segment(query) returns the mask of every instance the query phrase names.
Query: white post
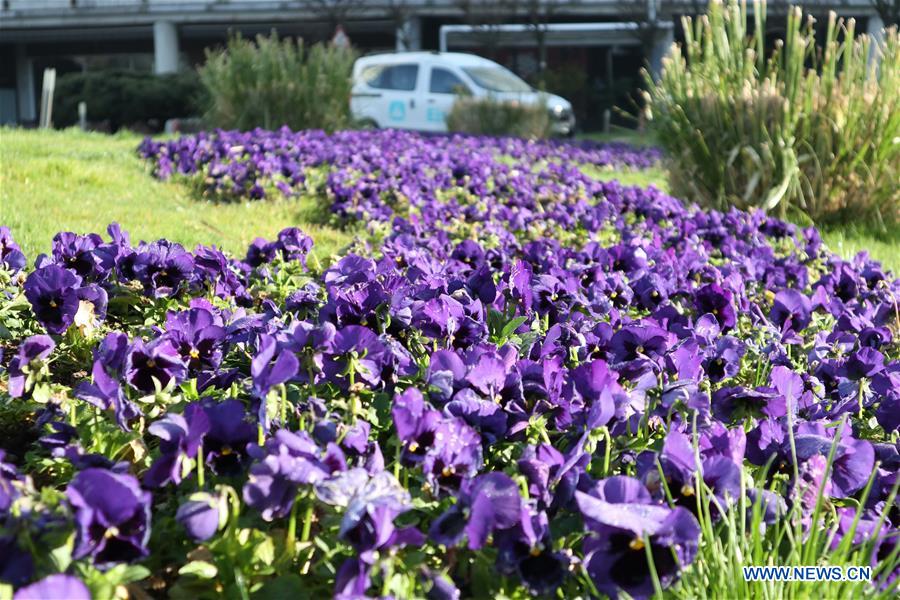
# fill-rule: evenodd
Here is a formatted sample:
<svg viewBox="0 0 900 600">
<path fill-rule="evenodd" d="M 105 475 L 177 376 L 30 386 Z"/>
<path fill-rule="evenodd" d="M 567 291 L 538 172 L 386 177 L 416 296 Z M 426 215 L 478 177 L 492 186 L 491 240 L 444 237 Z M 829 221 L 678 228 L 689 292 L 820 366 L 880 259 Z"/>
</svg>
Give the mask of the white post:
<svg viewBox="0 0 900 600">
<path fill-rule="evenodd" d="M 154 73 L 159 74 L 174 73 L 178 71 L 179 61 L 179 49 L 178 34 L 176 26 L 172 22 L 164 21 L 158 21 L 153 24 L 154 42 Z"/>
<path fill-rule="evenodd" d="M 411 16 L 406 18 L 402 24 L 396 29 L 395 36 L 396 43 L 395 47 L 398 52 L 405 51 L 417 51 L 421 49 L 421 18 L 416 16 Z"/>
<path fill-rule="evenodd" d="M 79 126 L 82 131 L 87 131 L 87 106 L 86 102 L 82 101 L 78 105 L 78 110 Z"/>
<path fill-rule="evenodd" d="M 46 68 L 43 74 L 41 105 L 40 111 L 39 128 L 44 129 L 50 128 L 52 124 L 52 117 L 53 101 L 55 89 L 56 71 L 54 68 Z"/>
<path fill-rule="evenodd" d="M 15 51 L 16 71 L 17 105 L 17 121 L 20 123 L 33 121 L 37 118 L 36 109 L 35 84 L 33 61 L 27 57 L 24 45 L 18 44 Z"/>
<path fill-rule="evenodd" d="M 670 26 L 657 31 L 654 40 L 649 59 L 650 71 L 653 78 L 657 79 L 661 76 L 663 58 L 669 53 L 674 42 L 674 29 Z"/>
</svg>

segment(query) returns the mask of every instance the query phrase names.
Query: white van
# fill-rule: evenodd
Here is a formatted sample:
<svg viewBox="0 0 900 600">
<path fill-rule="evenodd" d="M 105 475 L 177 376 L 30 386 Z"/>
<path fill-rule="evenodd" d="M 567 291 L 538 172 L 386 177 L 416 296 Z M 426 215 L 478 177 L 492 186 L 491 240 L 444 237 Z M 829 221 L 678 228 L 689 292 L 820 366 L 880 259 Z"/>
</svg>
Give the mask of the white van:
<svg viewBox="0 0 900 600">
<path fill-rule="evenodd" d="M 575 120 L 571 105 L 567 100 L 555 95 L 538 92 L 511 71 L 488 59 L 465 53 L 409 52 L 373 55 L 360 58 L 354 63 L 351 111 L 356 119 L 369 125 L 381 128 L 398 128 L 440 132 L 447 131 L 446 118 L 459 94 L 532 104 L 544 103 L 550 112 L 553 133 L 567 136 L 574 132 Z"/>
</svg>

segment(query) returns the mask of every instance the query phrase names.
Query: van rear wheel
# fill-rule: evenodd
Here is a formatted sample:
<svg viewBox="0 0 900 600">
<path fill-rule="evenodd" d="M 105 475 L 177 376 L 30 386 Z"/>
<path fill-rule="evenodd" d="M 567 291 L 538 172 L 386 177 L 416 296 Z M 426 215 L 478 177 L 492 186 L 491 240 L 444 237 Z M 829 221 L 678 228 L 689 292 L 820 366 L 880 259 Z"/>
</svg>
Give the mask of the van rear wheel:
<svg viewBox="0 0 900 600">
<path fill-rule="evenodd" d="M 358 125 L 359 129 L 366 130 L 372 130 L 379 129 L 379 124 L 373 119 L 367 118 L 359 121 Z"/>
</svg>

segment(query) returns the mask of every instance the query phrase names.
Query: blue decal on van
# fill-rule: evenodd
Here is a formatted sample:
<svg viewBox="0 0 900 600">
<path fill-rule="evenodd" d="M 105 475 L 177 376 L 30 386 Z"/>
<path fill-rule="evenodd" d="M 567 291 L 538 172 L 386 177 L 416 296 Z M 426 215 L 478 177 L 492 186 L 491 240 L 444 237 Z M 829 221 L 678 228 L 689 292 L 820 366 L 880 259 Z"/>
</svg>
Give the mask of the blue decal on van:
<svg viewBox="0 0 900 600">
<path fill-rule="evenodd" d="M 431 122 L 443 122 L 445 119 L 445 112 L 435 107 L 431 107 L 427 109 L 426 119 Z"/>
<path fill-rule="evenodd" d="M 405 103 L 402 101 L 393 101 L 389 106 L 389 116 L 391 120 L 397 121 L 401 121 L 405 119 Z"/>
</svg>

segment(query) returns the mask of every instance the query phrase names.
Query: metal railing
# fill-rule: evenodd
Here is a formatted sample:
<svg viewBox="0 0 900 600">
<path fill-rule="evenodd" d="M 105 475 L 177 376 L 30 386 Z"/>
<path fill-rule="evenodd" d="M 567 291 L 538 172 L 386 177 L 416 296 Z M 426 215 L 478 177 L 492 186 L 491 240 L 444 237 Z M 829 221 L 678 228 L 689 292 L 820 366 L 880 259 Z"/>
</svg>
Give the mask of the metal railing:
<svg viewBox="0 0 900 600">
<path fill-rule="evenodd" d="M 190 10 L 205 10 L 215 7 L 239 10 L 251 8 L 255 5 L 278 6 L 280 2 L 273 0 L 2 0 L 2 12 L 24 14 L 49 14 L 56 13 L 62 15 L 96 10 L 104 12 L 114 12 L 121 9 L 123 13 L 145 10 L 178 8 Z M 456 0 L 408 0 L 405 6 L 418 13 L 427 13 L 429 9 L 448 8 L 458 5 Z M 825 0 L 823 4 L 833 7 L 840 7 L 871 10 L 871 0 Z M 619 0 L 572 0 L 572 7 L 578 7 L 583 10 L 593 6 L 616 5 Z M 359 4 L 361 9 L 373 9 L 389 7 L 392 3 L 388 0 L 367 0 Z M 661 5 L 676 7 L 681 5 L 694 6 L 689 0 L 657 0 L 656 4 L 648 2 L 648 6 Z M 286 0 L 286 4 L 303 4 L 302 0 Z M 794 3 L 801 4 L 799 0 Z"/>
<path fill-rule="evenodd" d="M 21 12 L 67 10 L 90 9 L 132 9 L 146 7 L 184 4 L 201 5 L 227 4 L 229 0 L 8 0 L 5 4 L 9 10 Z M 244 4 L 249 4 L 255 1 L 269 2 L 272 0 L 239 0 Z"/>
</svg>

